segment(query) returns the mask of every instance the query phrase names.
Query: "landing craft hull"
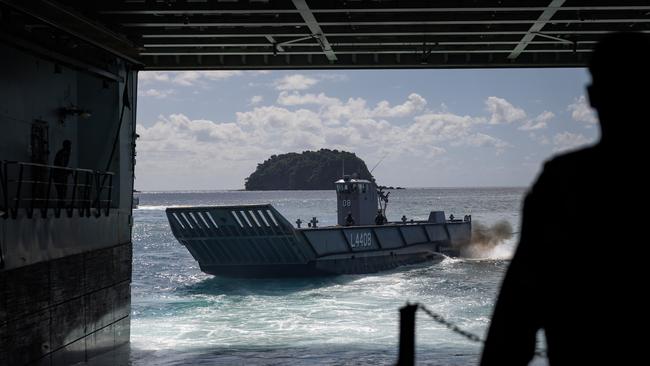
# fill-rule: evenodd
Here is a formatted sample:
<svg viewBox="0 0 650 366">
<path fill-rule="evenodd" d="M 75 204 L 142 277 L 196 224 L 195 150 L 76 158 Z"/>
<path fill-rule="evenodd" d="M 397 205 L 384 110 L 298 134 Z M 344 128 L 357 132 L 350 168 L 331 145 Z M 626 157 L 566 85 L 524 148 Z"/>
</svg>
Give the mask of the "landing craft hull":
<svg viewBox="0 0 650 366">
<path fill-rule="evenodd" d="M 471 234 L 471 221 L 458 220 L 439 223 L 425 221 L 382 225 L 296 229 L 270 205 L 167 208 L 166 212 L 174 235 L 188 250 L 198 262 L 202 271 L 211 275 L 237 277 L 297 277 L 372 273 L 427 261 L 440 261 L 446 256 L 457 256 L 461 245 L 469 242 Z"/>
</svg>

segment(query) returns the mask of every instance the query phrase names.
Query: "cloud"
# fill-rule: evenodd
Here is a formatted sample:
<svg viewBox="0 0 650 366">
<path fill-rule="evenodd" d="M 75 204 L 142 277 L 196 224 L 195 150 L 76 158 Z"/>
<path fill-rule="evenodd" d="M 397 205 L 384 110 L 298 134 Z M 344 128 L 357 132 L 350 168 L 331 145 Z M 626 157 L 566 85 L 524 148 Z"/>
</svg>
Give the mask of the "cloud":
<svg viewBox="0 0 650 366">
<path fill-rule="evenodd" d="M 416 93 L 410 94 L 404 103 L 392 106 L 388 101 L 380 101 L 375 107 L 371 109 L 367 107 L 367 102 L 361 98 L 350 98 L 346 102 L 334 97 L 330 97 L 323 93 L 316 94 L 310 93 L 302 94 L 296 91 L 293 92 L 281 91 L 277 99 L 277 103 L 284 106 L 316 105 L 323 107 L 323 118 L 334 121 L 342 119 L 353 118 L 386 118 L 405 117 L 416 113 L 423 110 L 427 104 L 426 99 Z"/>
<path fill-rule="evenodd" d="M 427 109 L 427 99 L 413 92 L 400 101 L 382 101 L 374 105 L 359 97 L 340 99 L 321 93 L 301 93 L 297 91 L 279 91 L 275 105 L 262 105 L 262 96 L 253 96 L 249 108 L 233 115 L 232 119 L 225 121 L 192 118 L 182 113 L 160 116 L 151 126 L 138 125 L 138 171 L 149 179 L 166 179 L 163 177 L 199 177 L 203 183 L 218 179 L 220 172 L 229 172 L 228 181 L 220 182 L 236 188 L 259 162 L 274 154 L 326 148 L 352 151 L 367 161 L 377 161 L 387 155 L 394 164 L 404 164 L 397 162 L 418 161 L 418 166 L 429 167 L 447 161 L 451 164 L 459 150 L 481 149 L 480 154 L 501 154 L 513 145 L 501 138 L 490 134 L 492 127 L 487 125 L 493 113 L 478 116 L 457 114 L 442 106 L 435 111 Z M 551 141 L 557 152 L 589 141 L 583 135 L 559 134 Z M 555 116 L 546 111 L 524 124 L 531 128 L 545 123 Z M 495 96 L 491 101 L 502 106 L 510 104 Z M 542 129 L 535 127 L 530 133 Z M 175 179 L 169 178 L 170 185 Z"/>
<path fill-rule="evenodd" d="M 161 90 L 155 89 L 148 89 L 144 90 L 138 89 L 138 97 L 153 97 L 159 99 L 163 99 L 175 93 L 172 89 Z"/>
<path fill-rule="evenodd" d="M 555 117 L 555 114 L 549 111 L 544 111 L 532 120 L 527 120 L 523 125 L 518 128 L 519 130 L 528 131 L 537 130 L 541 129 L 546 128 L 548 123 L 551 119 Z"/>
<path fill-rule="evenodd" d="M 403 103 L 392 104 L 383 101 L 371 108 L 363 98 L 351 98 L 345 101 L 322 94 L 302 94 L 282 91 L 277 99 L 283 105 L 267 106 L 254 106 L 249 111 L 237 112 L 233 122 L 220 122 L 202 119 L 193 119 L 181 113 L 160 117 L 151 127 L 137 126 L 139 135 L 138 152 L 142 154 L 145 168 L 165 160 L 169 170 L 177 173 L 191 169 L 210 169 L 216 166 L 222 167 L 228 160 L 245 162 L 253 169 L 255 164 L 273 154 L 327 148 L 354 151 L 361 156 L 377 156 L 381 154 L 390 154 L 391 158 L 408 158 L 437 159 L 447 153 L 447 147 L 462 146 L 493 148 L 498 153 L 510 145 L 504 141 L 476 130 L 485 124 L 485 117 L 476 117 L 445 112 L 436 113 L 430 112 L 414 116 L 410 123 L 393 123 L 389 119 L 412 115 L 426 107 L 426 99 L 412 92 Z M 312 110 L 303 107 L 307 105 L 317 106 Z M 287 107 L 299 107 L 292 110 Z"/>
<path fill-rule="evenodd" d="M 485 102 L 486 108 L 491 115 L 489 119 L 489 124 L 501 124 L 524 120 L 527 116 L 524 110 L 514 106 L 505 99 L 493 96 L 489 96 Z"/>
<path fill-rule="evenodd" d="M 138 79 L 139 83 L 144 84 L 155 82 L 168 82 L 170 79 L 168 73 L 164 72 L 152 71 L 139 71 L 138 74 Z"/>
<path fill-rule="evenodd" d="M 340 104 L 340 100 L 337 98 L 327 97 L 324 93 L 314 94 L 310 93 L 304 94 L 299 94 L 298 92 L 294 92 L 290 93 L 286 91 L 281 91 L 277 99 L 277 103 L 284 106 L 288 106 L 307 105 L 311 104 L 318 105 L 329 105 Z"/>
<path fill-rule="evenodd" d="M 582 146 L 593 142 L 592 140 L 586 137 L 581 134 L 576 134 L 568 132 L 565 132 L 556 134 L 553 138 L 554 147 L 553 151 L 558 152 L 562 152 L 575 149 Z"/>
<path fill-rule="evenodd" d="M 251 97 L 250 104 L 253 105 L 258 104 L 262 102 L 264 98 L 263 97 L 263 96 L 258 95 Z"/>
<path fill-rule="evenodd" d="M 408 96 L 408 100 L 402 104 L 391 107 L 388 101 L 380 101 L 371 113 L 372 116 L 377 117 L 405 117 L 423 109 L 428 102 L 418 94 L 413 93 Z"/>
<path fill-rule="evenodd" d="M 275 85 L 276 89 L 281 91 L 300 90 L 305 90 L 318 83 L 318 80 L 301 74 L 296 74 L 292 75 L 288 75 L 282 78 L 275 81 Z"/>
<path fill-rule="evenodd" d="M 462 141 L 470 136 L 474 126 L 485 121 L 481 117 L 462 116 L 447 112 L 441 113 L 429 113 L 415 117 L 415 123 L 408 127 L 408 137 L 413 139 L 415 143 L 425 143 L 449 141 L 457 145 L 463 143 Z"/>
<path fill-rule="evenodd" d="M 498 153 L 502 153 L 507 147 L 511 147 L 511 144 L 504 141 L 495 137 L 482 133 L 473 133 L 458 141 L 453 144 L 456 145 L 463 145 L 475 147 L 494 147 Z"/>
<path fill-rule="evenodd" d="M 597 123 L 596 115 L 593 109 L 589 105 L 584 95 L 574 99 L 574 103 L 570 104 L 566 109 L 571 112 L 571 116 L 575 121 L 588 123 L 593 124 Z"/>
</svg>

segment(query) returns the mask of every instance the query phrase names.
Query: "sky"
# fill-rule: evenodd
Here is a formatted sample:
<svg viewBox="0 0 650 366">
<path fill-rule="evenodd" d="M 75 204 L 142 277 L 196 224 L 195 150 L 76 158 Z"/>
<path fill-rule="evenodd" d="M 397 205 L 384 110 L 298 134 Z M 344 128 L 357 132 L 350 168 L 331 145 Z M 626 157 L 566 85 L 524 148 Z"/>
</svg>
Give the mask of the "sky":
<svg viewBox="0 0 650 366">
<path fill-rule="evenodd" d="M 590 78 L 586 69 L 569 69 L 379 70 L 201 71 L 164 72 L 140 72 L 138 80 L 136 189 L 146 191 L 243 189 L 245 179 L 255 170 L 256 166 L 274 154 L 329 148 L 354 152 L 371 168 L 381 161 L 373 173 L 379 184 L 408 187 L 518 187 L 530 185 L 538 175 L 543 162 L 560 153 L 595 143 L 600 133 L 595 113 L 589 106 L 585 91 Z"/>
</svg>

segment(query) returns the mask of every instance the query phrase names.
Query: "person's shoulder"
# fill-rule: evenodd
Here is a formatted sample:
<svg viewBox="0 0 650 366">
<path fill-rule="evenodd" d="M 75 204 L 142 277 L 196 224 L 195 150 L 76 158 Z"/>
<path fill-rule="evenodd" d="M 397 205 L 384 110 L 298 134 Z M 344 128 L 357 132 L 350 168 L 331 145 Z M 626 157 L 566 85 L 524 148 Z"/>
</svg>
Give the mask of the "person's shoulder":
<svg viewBox="0 0 650 366">
<path fill-rule="evenodd" d="M 591 164 L 596 163 L 599 159 L 599 150 L 597 145 L 588 147 L 555 156 L 551 159 L 545 162 L 544 167 L 544 171 L 550 170 L 581 169 L 588 168 Z"/>
<path fill-rule="evenodd" d="M 568 182 L 574 182 L 581 181 L 592 175 L 596 171 L 600 160 L 599 155 L 600 153 L 597 146 L 592 146 L 558 155 L 545 162 L 542 170 L 533 187 L 533 191 L 537 191 L 549 189 L 556 189 L 560 186 L 565 187 Z"/>
</svg>

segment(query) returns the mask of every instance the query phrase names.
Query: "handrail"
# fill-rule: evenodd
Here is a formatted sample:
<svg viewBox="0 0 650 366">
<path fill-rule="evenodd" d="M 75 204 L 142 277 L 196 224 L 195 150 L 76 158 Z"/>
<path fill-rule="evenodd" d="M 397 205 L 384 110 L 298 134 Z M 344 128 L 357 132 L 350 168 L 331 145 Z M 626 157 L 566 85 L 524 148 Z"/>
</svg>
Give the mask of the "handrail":
<svg viewBox="0 0 650 366">
<path fill-rule="evenodd" d="M 0 218 L 16 218 L 19 209 L 25 209 L 28 217 L 32 219 L 34 211 L 39 210 L 43 218 L 47 217 L 48 210 L 52 209 L 56 217 L 60 217 L 61 212 L 65 211 L 70 218 L 76 209 L 80 217 L 101 216 L 102 211 L 106 217 L 110 213 L 114 173 L 87 169 L 63 167 L 43 164 L 1 160 L 0 165 Z"/>
</svg>

